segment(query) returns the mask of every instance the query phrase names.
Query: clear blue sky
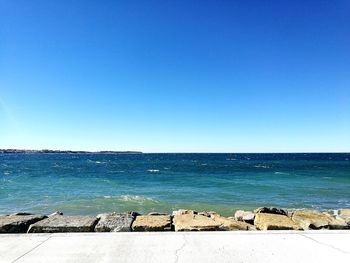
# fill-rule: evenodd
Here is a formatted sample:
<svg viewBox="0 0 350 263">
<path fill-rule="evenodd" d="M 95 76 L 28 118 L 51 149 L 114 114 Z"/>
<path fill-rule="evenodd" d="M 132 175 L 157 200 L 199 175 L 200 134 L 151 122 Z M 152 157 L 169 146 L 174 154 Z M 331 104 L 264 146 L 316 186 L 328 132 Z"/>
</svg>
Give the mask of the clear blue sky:
<svg viewBox="0 0 350 263">
<path fill-rule="evenodd" d="M 139 150 L 147 152 L 288 152 L 311 151 L 350 151 L 350 0 L 240 1 L 94 1 L 0 0 L 0 148 L 10 148 L 94 150 Z"/>
</svg>

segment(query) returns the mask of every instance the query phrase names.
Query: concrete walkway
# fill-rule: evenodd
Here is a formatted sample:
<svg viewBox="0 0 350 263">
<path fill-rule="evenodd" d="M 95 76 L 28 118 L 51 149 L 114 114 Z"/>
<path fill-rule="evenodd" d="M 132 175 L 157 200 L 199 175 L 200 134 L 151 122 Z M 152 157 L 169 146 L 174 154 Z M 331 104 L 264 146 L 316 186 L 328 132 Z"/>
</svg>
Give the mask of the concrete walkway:
<svg viewBox="0 0 350 263">
<path fill-rule="evenodd" d="M 193 232 L 123 233 L 74 233 L 52 234 L 0 234 L 0 263 L 11 262 L 85 262 L 165 262 L 198 262 L 202 263 L 207 262 L 294 262 L 350 262 L 350 231 L 324 231 L 302 232 L 277 231 L 261 232 L 242 232 Z"/>
</svg>

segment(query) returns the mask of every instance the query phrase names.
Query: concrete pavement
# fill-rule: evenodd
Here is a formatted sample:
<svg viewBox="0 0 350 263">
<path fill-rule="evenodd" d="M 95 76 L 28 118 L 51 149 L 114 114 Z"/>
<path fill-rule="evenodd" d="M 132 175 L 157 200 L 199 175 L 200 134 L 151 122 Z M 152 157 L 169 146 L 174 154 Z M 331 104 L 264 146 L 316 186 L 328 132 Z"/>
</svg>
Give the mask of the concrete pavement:
<svg viewBox="0 0 350 263">
<path fill-rule="evenodd" d="M 284 262 L 304 262 L 328 262 L 333 261 L 350 262 L 350 231 L 310 231 L 306 232 L 286 231 L 250 231 L 235 231 L 231 232 L 182 232 L 98 233 L 73 233 L 51 234 L 0 234 L 0 262 L 4 263 L 11 262 L 85 262 L 184 262 Z"/>
</svg>

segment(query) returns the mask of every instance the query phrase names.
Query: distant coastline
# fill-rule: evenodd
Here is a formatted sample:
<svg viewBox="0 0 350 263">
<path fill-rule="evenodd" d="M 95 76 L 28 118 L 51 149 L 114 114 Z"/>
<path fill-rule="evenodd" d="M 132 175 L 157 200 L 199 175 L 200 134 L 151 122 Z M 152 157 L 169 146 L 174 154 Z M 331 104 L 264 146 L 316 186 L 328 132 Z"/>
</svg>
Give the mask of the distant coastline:
<svg viewBox="0 0 350 263">
<path fill-rule="evenodd" d="M 22 154 L 40 153 L 51 154 L 142 154 L 142 152 L 140 151 L 83 151 L 63 150 L 50 150 L 46 149 L 38 150 L 15 149 L 0 149 L 0 153 L 3 154 Z"/>
</svg>

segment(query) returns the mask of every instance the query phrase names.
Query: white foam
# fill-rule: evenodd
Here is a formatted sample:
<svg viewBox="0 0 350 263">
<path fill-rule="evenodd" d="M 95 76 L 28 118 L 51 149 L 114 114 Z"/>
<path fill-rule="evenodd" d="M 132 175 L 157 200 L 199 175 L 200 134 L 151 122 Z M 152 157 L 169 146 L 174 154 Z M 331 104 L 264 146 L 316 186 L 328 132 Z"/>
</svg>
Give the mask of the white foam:
<svg viewBox="0 0 350 263">
<path fill-rule="evenodd" d="M 139 204 L 143 204 L 144 202 L 149 201 L 157 203 L 159 202 L 155 200 L 154 199 L 142 196 L 136 195 L 122 195 L 118 197 L 119 200 L 127 202 L 134 202 Z"/>
<path fill-rule="evenodd" d="M 146 171 L 151 172 L 156 173 L 154 172 L 159 172 L 159 170 L 157 169 L 149 169 Z"/>
<path fill-rule="evenodd" d="M 274 174 L 288 175 L 289 175 L 289 173 L 283 172 L 274 172 Z"/>
<path fill-rule="evenodd" d="M 257 164 L 259 165 L 254 165 L 255 168 L 261 168 L 266 169 L 271 168 L 269 166 L 265 165 Z"/>
</svg>

